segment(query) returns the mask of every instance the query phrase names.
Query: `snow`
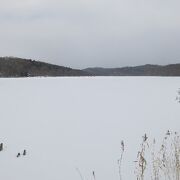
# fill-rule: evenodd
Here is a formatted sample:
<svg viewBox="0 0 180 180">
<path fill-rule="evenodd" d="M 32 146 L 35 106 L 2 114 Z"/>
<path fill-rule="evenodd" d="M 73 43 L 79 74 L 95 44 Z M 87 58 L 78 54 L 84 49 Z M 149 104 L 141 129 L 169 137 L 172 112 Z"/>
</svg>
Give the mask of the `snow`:
<svg viewBox="0 0 180 180">
<path fill-rule="evenodd" d="M 134 162 L 142 137 L 146 132 L 149 137 L 153 137 L 161 138 L 167 130 L 180 131 L 180 104 L 175 100 L 180 84 L 180 78 L 176 77 L 94 77 L 64 78 L 30 78 L 8 79 L 0 79 L 0 142 L 4 142 L 4 149 L 0 154 L 0 179 L 7 180 L 81 180 L 77 170 L 77 167 L 85 180 L 89 180 L 93 179 L 91 171 L 95 171 L 97 180 L 115 180 L 119 179 L 117 161 L 120 156 L 121 139 L 125 141 L 125 149 L 122 172 L 123 179 L 135 179 L 134 170 Z M 16 157 L 18 152 L 22 153 L 25 148 L 28 154 L 25 156 Z"/>
</svg>

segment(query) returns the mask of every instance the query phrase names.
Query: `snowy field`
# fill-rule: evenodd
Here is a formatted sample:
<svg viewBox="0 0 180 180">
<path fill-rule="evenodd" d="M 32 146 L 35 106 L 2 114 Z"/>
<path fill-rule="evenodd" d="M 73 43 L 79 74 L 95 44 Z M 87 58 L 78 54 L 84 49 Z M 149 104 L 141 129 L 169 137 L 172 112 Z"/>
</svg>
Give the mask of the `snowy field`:
<svg viewBox="0 0 180 180">
<path fill-rule="evenodd" d="M 0 152 L 0 180 L 81 180 L 76 168 L 81 171 L 84 180 L 92 180 L 92 171 L 96 172 L 96 180 L 119 180 L 118 171 L 117 160 L 120 156 L 121 139 L 125 140 L 125 150 L 123 162 L 123 180 L 131 180 L 136 179 L 134 173 L 134 162 L 141 140 L 142 135 L 147 132 L 148 136 L 161 138 L 168 129 L 175 131 L 180 131 L 180 104 L 175 101 L 177 91 L 180 87 L 180 78 L 170 77 L 96 77 L 86 78 L 39 78 L 17 79 L 0 79 L 0 142 L 4 143 L 4 151 Z M 25 148 L 28 154 L 25 156 L 16 157 L 17 153 L 21 153 Z"/>
</svg>

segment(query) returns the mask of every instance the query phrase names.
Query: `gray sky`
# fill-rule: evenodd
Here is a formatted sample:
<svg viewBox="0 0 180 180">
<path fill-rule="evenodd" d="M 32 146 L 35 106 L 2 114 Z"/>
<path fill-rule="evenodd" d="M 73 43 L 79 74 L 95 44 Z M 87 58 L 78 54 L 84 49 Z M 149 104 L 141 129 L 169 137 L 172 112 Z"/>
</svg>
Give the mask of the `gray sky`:
<svg viewBox="0 0 180 180">
<path fill-rule="evenodd" d="M 180 0 L 0 0 L 0 56 L 13 56 L 29 58 L 45 61 L 75 68 L 81 68 L 94 66 L 113 67 L 131 65 L 137 65 L 149 63 L 156 64 L 180 63 L 180 13 L 179 9 L 180 5 Z"/>
</svg>

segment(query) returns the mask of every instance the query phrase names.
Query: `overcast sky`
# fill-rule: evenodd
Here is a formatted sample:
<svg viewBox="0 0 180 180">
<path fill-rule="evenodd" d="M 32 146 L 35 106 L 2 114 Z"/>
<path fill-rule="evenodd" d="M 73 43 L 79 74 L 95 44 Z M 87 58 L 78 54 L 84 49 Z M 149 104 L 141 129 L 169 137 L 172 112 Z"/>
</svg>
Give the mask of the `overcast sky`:
<svg viewBox="0 0 180 180">
<path fill-rule="evenodd" d="M 180 63 L 180 0 L 0 0 L 0 56 L 12 56 L 28 58 L 45 61 L 75 68 L 80 68 L 96 66 L 111 67 L 146 64 L 148 63 L 157 64 Z"/>
</svg>

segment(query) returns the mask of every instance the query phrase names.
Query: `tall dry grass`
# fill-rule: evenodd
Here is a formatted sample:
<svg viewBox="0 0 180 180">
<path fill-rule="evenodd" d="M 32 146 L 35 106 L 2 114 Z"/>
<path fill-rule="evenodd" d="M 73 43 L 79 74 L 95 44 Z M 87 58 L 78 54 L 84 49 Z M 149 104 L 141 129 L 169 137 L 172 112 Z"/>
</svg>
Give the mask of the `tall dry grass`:
<svg viewBox="0 0 180 180">
<path fill-rule="evenodd" d="M 155 138 L 151 141 L 147 136 L 148 135 L 143 136 L 143 140 L 139 150 L 138 153 L 136 163 L 135 171 L 136 179 L 139 180 L 149 179 L 154 180 L 180 180 L 180 138 L 178 133 L 177 132 L 173 132 L 167 131 L 161 142 L 162 143 L 157 143 Z M 146 173 L 146 177 L 145 179 L 145 175 Z"/>
</svg>

